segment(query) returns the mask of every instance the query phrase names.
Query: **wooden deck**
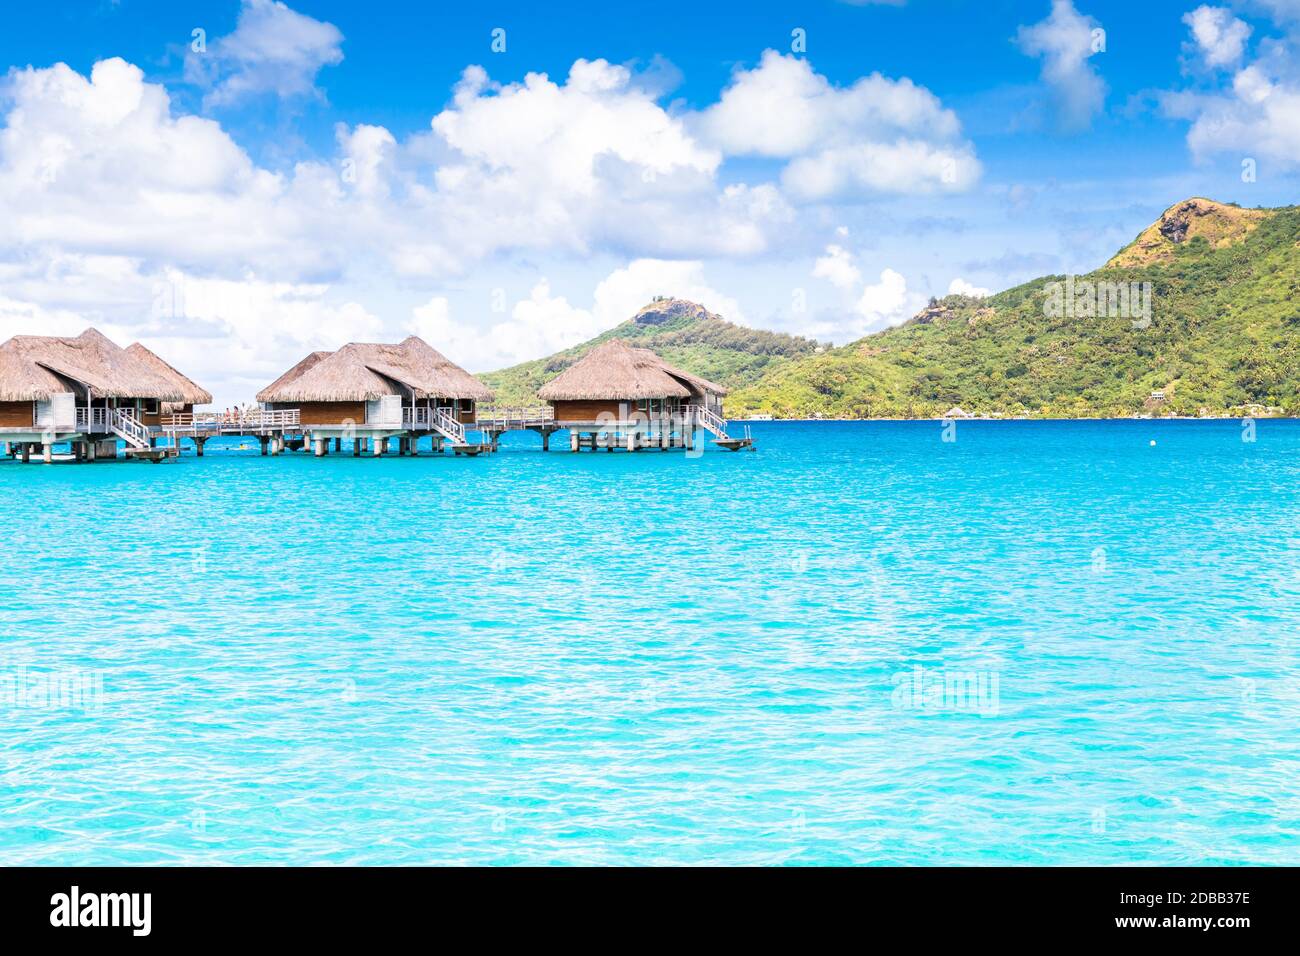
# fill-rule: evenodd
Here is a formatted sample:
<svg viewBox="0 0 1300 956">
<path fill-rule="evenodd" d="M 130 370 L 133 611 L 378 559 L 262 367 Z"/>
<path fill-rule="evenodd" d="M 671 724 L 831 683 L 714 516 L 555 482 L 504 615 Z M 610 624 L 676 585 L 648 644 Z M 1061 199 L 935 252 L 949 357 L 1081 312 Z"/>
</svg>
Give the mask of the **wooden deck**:
<svg viewBox="0 0 1300 956">
<path fill-rule="evenodd" d="M 183 437 L 206 436 L 257 436 L 301 430 L 300 411 L 295 410 L 257 410 L 235 413 L 223 413 L 219 412 L 174 414 L 162 416 L 157 430 L 167 434 L 175 434 Z"/>
</svg>

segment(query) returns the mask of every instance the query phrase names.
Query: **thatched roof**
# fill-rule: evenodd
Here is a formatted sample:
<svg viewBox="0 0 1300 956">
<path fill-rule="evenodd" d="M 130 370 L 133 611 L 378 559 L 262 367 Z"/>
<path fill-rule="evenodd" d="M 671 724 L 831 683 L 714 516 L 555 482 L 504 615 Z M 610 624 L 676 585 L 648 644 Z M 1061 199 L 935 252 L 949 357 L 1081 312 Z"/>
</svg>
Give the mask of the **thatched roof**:
<svg viewBox="0 0 1300 956">
<path fill-rule="evenodd" d="M 210 404 L 213 400 L 211 393 L 200 387 L 138 341 L 127 348 L 126 352 L 149 366 L 157 373 L 169 381 L 184 394 L 179 401 L 183 404 L 196 405 Z"/>
<path fill-rule="evenodd" d="M 436 398 L 490 400 L 494 394 L 489 388 L 417 337 L 412 336 L 397 345 L 352 343 L 332 353 L 313 353 L 256 396 L 259 401 L 270 403 L 368 401 L 394 394 L 409 394 L 417 400 Z"/>
<path fill-rule="evenodd" d="M 0 402 L 48 401 L 52 393 L 72 391 L 71 384 L 63 381 L 53 374 L 24 359 L 14 351 L 0 347 Z"/>
<path fill-rule="evenodd" d="M 141 398 L 175 402 L 185 401 L 184 393 L 171 378 L 156 371 L 153 365 L 121 348 L 93 328 L 76 337 L 16 336 L 0 346 L 0 350 L 17 359 L 25 368 L 14 370 L 12 391 L 16 393 L 43 391 L 45 395 L 32 400 L 44 400 L 50 393 L 73 391 L 72 384 L 88 390 L 92 398 Z M 4 380 L 0 382 L 0 393 L 11 393 L 11 384 L 6 371 Z"/>
<path fill-rule="evenodd" d="M 320 362 L 332 354 L 328 351 L 316 351 L 311 353 L 287 371 L 255 397 L 260 401 L 269 401 L 264 396 L 281 392 L 285 387 L 294 382 Z"/>
<path fill-rule="evenodd" d="M 650 350 L 631 347 L 623 339 L 611 339 L 591 351 L 540 389 L 537 395 L 545 401 L 570 400 L 632 400 L 654 398 L 687 398 L 707 392 L 722 395 L 728 393 L 724 387 L 672 366 Z"/>
</svg>

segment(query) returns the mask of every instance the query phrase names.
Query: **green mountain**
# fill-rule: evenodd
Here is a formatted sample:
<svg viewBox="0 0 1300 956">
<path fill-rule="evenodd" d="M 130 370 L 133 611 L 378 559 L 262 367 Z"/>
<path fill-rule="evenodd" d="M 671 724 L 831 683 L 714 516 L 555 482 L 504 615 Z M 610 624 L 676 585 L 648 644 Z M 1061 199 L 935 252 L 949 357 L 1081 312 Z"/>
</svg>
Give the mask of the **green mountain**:
<svg viewBox="0 0 1300 956">
<path fill-rule="evenodd" d="M 511 406 L 537 405 L 536 390 L 600 343 L 616 337 L 653 350 L 673 364 L 731 388 L 750 386 L 799 358 L 814 355 L 822 346 L 805 338 L 742 327 L 725 320 L 694 303 L 674 298 L 659 298 L 640 310 L 635 316 L 591 340 L 551 356 L 480 376 L 497 393 L 496 404 Z"/>
<path fill-rule="evenodd" d="M 1083 277 L 1047 276 L 983 299 L 953 296 L 937 300 L 910 321 L 844 346 L 783 363 L 726 400 L 730 417 L 764 413 L 780 417 L 935 417 L 957 406 L 969 414 L 1068 417 L 1152 415 L 1300 415 L 1300 207 L 1246 209 L 1198 198 L 1175 205 L 1103 267 Z"/>
</svg>

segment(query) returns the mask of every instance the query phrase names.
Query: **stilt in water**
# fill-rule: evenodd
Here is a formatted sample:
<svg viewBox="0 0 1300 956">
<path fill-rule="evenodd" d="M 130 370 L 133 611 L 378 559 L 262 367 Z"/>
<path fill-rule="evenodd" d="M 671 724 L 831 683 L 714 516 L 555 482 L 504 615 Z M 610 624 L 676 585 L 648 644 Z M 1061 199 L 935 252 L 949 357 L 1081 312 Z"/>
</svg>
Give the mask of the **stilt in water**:
<svg viewBox="0 0 1300 956">
<path fill-rule="evenodd" d="M 200 458 L 204 457 L 204 448 L 208 437 L 201 437 L 195 436 L 193 440 L 195 447 L 196 457 Z M 177 439 L 177 451 L 178 457 L 180 451 L 179 436 Z"/>
<path fill-rule="evenodd" d="M 43 461 L 46 465 L 52 463 L 53 445 L 52 443 L 43 443 Z"/>
</svg>

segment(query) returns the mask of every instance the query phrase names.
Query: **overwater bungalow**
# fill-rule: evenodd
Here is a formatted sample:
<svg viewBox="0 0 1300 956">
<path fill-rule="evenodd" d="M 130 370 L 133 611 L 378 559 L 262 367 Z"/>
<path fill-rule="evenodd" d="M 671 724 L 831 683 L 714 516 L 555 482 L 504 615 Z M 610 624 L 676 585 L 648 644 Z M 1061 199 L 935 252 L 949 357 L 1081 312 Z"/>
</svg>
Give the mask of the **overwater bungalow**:
<svg viewBox="0 0 1300 956">
<path fill-rule="evenodd" d="M 313 352 L 256 396 L 268 411 L 292 410 L 296 415 L 304 436 L 317 456 L 341 449 L 344 439 L 351 441 L 355 455 L 368 445 L 371 453 L 379 456 L 397 437 L 401 454 L 414 451 L 421 436 L 431 436 L 434 449 L 440 451 L 445 440 L 456 453 L 475 454 L 486 446 L 468 443 L 466 426 L 476 424 L 478 402 L 492 399 L 492 390 L 416 336 L 412 336 L 397 344 L 351 343 L 334 352 Z"/>
<path fill-rule="evenodd" d="M 713 433 L 717 445 L 734 450 L 752 446 L 751 439 L 728 436 L 721 402 L 728 389 L 671 365 L 651 350 L 635 347 L 620 339 L 612 339 L 596 347 L 538 391 L 539 397 L 551 406 L 555 427 L 569 429 L 571 450 L 619 447 L 631 450 L 647 447 L 672 448 L 690 445 L 697 427 Z"/>
<path fill-rule="evenodd" d="M 51 462 L 54 445 L 69 443 L 77 461 L 116 456 L 119 440 L 124 441 L 127 455 L 156 461 L 176 451 L 154 449 L 154 438 L 161 433 L 161 419 L 167 407 L 187 407 L 211 401 L 211 396 L 141 345 L 125 350 L 92 328 L 75 337 L 17 336 L 0 345 L 0 438 L 9 453 L 26 460 L 38 449 L 44 461 Z"/>
</svg>

